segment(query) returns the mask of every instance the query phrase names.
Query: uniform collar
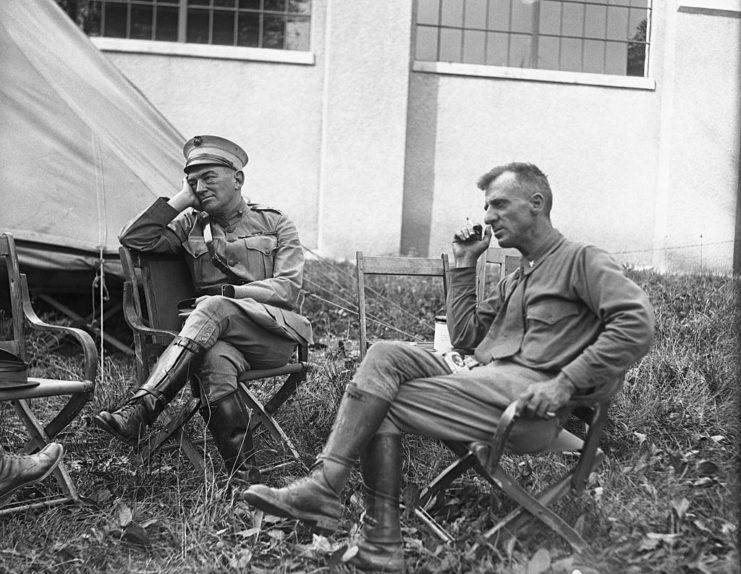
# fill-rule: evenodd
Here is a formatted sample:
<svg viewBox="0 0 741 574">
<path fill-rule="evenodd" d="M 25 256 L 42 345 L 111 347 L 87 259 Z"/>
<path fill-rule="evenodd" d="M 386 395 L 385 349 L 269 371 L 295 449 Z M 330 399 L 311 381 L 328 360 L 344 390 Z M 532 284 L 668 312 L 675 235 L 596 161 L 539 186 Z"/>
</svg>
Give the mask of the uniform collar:
<svg viewBox="0 0 741 574">
<path fill-rule="evenodd" d="M 209 217 L 212 221 L 217 223 L 226 230 L 229 231 L 232 226 L 242 217 L 247 208 L 246 202 L 242 198 L 241 202 L 237 208 L 228 213 L 219 215 L 210 215 Z"/>
<path fill-rule="evenodd" d="M 558 247 L 565 239 L 561 233 L 556 229 L 552 228 L 541 245 L 531 254 L 527 257 L 521 257 L 521 267 L 524 274 L 529 274 L 539 265 L 544 258 Z"/>
</svg>

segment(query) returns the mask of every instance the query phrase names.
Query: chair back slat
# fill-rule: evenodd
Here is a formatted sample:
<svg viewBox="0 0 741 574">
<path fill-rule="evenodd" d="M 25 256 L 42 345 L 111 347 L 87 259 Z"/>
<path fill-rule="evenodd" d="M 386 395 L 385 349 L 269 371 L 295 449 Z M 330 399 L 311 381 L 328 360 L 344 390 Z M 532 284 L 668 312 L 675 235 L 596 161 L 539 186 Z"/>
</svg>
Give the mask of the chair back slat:
<svg viewBox="0 0 741 574">
<path fill-rule="evenodd" d="M 179 331 L 181 327 L 181 320 L 178 316 L 177 305 L 179 301 L 196 296 L 189 270 L 182 257 L 174 254 L 155 254 L 129 251 L 125 248 L 121 248 L 121 252 L 127 252 L 126 256 L 129 260 L 131 267 L 127 269 L 128 263 L 124 264 L 124 271 L 134 287 L 132 295 L 137 299 L 140 289 L 143 294 L 148 320 L 152 328 L 174 331 Z M 138 303 L 141 312 L 141 299 Z"/>
<path fill-rule="evenodd" d="M 482 254 L 477 262 L 477 299 L 480 303 L 492 292 L 498 282 L 502 280 L 505 276 L 513 272 L 518 268 L 520 261 L 520 257 L 514 250 L 491 247 Z"/>
<path fill-rule="evenodd" d="M 0 257 L 4 260 L 5 276 L 8 286 L 12 327 L 12 334 L 5 335 L 4 348 L 26 360 L 26 325 L 23 314 L 21 276 L 14 239 L 11 233 L 2 233 L 0 237 Z"/>
<path fill-rule="evenodd" d="M 368 347 L 367 322 L 366 275 L 441 277 L 444 301 L 447 296 L 449 261 L 447 254 L 442 254 L 440 258 L 429 258 L 378 256 L 366 256 L 359 250 L 356 254 L 356 262 L 358 293 L 359 330 L 360 359 L 364 358 Z"/>
</svg>

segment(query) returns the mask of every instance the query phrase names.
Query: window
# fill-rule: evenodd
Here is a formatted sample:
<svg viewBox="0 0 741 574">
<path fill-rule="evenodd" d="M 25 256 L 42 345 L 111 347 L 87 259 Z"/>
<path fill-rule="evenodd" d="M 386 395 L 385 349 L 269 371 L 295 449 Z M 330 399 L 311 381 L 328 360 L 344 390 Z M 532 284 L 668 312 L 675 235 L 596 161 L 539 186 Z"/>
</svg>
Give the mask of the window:
<svg viewBox="0 0 741 574">
<path fill-rule="evenodd" d="M 202 44 L 308 51 L 310 30 L 311 0 L 56 0 L 89 36 L 93 36 Z"/>
<path fill-rule="evenodd" d="M 417 0 L 415 58 L 419 61 L 449 62 L 643 77 L 647 75 L 648 31 L 650 26 L 651 0 Z"/>
</svg>

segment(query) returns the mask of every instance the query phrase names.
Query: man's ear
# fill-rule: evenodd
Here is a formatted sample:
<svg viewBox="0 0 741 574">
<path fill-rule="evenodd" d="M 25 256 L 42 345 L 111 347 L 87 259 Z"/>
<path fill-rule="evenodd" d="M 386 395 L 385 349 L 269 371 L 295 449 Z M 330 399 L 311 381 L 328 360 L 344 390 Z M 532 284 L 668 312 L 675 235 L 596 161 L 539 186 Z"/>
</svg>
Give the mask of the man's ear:
<svg viewBox="0 0 741 574">
<path fill-rule="evenodd" d="M 536 192 L 530 196 L 529 200 L 532 210 L 537 213 L 541 213 L 545 207 L 545 199 L 542 193 Z"/>
<path fill-rule="evenodd" d="M 237 185 L 236 187 L 241 188 L 244 182 L 244 175 L 242 171 L 235 171 L 234 178 Z"/>
</svg>

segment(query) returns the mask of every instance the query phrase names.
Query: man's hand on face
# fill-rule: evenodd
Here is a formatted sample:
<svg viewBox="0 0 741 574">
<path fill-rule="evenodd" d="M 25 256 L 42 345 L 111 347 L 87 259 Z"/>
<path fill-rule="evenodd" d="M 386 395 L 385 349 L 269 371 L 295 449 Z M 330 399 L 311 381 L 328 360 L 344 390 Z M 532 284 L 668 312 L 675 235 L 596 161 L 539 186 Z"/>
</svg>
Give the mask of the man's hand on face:
<svg viewBox="0 0 741 574">
<path fill-rule="evenodd" d="M 190 207 L 195 207 L 196 209 L 200 209 L 200 202 L 194 190 L 188 182 L 188 176 L 186 175 L 182 180 L 182 184 L 180 190 L 167 202 L 179 212 L 180 212 Z"/>
<path fill-rule="evenodd" d="M 559 374 L 558 376 L 545 382 L 530 384 L 520 398 L 525 404 L 524 414 L 536 418 L 551 418 L 557 410 L 568 402 L 575 390 L 575 386 L 565 375 Z"/>
<path fill-rule="evenodd" d="M 455 233 L 453 239 L 452 248 L 457 267 L 475 266 L 477 259 L 482 253 L 488 249 L 492 235 L 491 227 L 483 225 L 482 238 L 478 239 L 473 223 L 467 219 L 466 225 Z"/>
</svg>

